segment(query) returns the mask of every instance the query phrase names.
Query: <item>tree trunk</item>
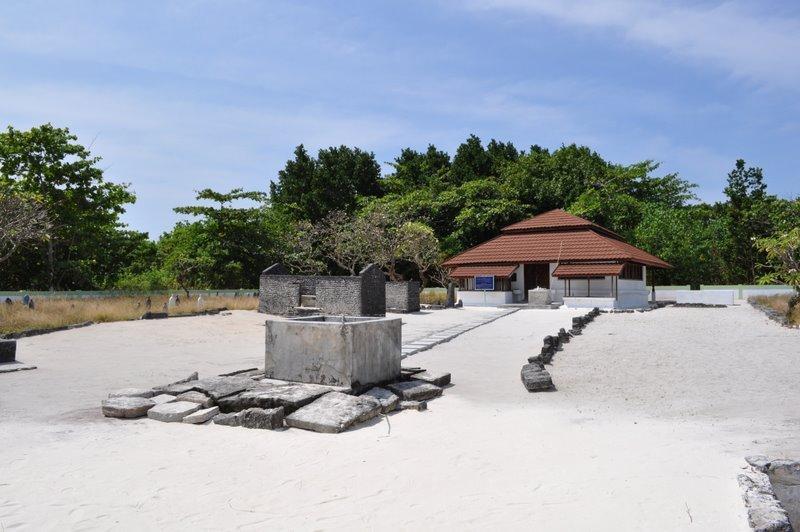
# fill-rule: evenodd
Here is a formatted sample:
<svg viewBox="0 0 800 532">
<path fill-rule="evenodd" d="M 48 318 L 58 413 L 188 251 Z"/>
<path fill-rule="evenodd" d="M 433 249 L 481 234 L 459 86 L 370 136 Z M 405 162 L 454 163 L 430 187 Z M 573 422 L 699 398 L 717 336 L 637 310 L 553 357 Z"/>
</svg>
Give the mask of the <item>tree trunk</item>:
<svg viewBox="0 0 800 532">
<path fill-rule="evenodd" d="M 49 280 L 49 289 L 52 293 L 55 289 L 54 282 L 55 275 L 54 268 L 54 251 L 53 242 L 52 238 L 48 240 L 48 258 Z"/>
</svg>

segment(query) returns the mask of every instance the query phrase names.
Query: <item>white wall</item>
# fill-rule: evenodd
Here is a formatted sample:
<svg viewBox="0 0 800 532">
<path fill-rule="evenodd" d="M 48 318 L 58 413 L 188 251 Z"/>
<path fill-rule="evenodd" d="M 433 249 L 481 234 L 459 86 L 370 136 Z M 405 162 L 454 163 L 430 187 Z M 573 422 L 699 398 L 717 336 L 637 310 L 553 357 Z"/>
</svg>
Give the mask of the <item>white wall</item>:
<svg viewBox="0 0 800 532">
<path fill-rule="evenodd" d="M 616 308 L 638 308 L 647 306 L 650 294 L 645 282 L 646 276 L 646 267 L 642 267 L 642 279 L 633 280 L 625 279 L 619 279 L 616 287 L 618 302 Z M 614 298 L 613 276 L 607 276 L 602 279 L 591 279 L 591 298 Z M 556 264 L 550 263 L 550 278 L 551 294 L 554 302 L 563 302 L 565 294 L 564 280 L 556 278 L 553 274 Z M 569 283 L 569 292 L 571 297 L 588 297 L 589 282 L 585 279 L 572 279 Z"/>
<path fill-rule="evenodd" d="M 676 291 L 676 299 L 677 303 L 690 303 L 713 304 L 733 305 L 737 292 L 736 290 L 683 290 L 681 291 Z"/>
<path fill-rule="evenodd" d="M 496 306 L 513 302 L 513 292 L 509 291 L 468 291 L 458 290 L 458 296 L 464 306 Z"/>
<path fill-rule="evenodd" d="M 515 271 L 516 275 L 516 281 L 510 282 L 514 298 L 514 302 L 519 302 L 525 299 L 524 278 L 524 265 L 519 265 Z"/>
</svg>

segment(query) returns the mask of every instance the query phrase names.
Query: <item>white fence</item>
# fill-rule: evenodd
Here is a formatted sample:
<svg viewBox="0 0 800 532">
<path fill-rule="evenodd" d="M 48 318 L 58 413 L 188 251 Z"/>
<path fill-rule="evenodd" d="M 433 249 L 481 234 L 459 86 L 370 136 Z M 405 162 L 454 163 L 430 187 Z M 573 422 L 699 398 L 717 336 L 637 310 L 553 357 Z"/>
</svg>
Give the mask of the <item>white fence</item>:
<svg viewBox="0 0 800 532">
<path fill-rule="evenodd" d="M 754 296 L 788 294 L 792 293 L 794 289 L 785 285 L 701 285 L 700 290 L 691 290 L 691 286 L 686 285 L 682 286 L 655 286 L 656 301 L 675 301 L 679 303 L 732 304 L 737 300 L 744 300 Z"/>
</svg>

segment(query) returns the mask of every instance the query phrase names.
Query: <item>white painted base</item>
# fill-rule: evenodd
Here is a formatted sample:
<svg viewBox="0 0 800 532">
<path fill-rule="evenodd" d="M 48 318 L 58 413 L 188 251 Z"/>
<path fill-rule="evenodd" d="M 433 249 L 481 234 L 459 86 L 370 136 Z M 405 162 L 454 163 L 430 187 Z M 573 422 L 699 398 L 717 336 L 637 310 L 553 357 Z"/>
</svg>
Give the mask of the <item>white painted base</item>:
<svg viewBox="0 0 800 532">
<path fill-rule="evenodd" d="M 736 290 L 681 290 L 675 292 L 677 303 L 691 303 L 712 304 L 733 305 L 737 292 Z"/>
<path fill-rule="evenodd" d="M 645 308 L 649 306 L 647 292 L 643 291 L 639 292 L 629 292 L 620 294 L 618 298 L 608 297 L 563 297 L 564 305 L 568 308 L 583 309 L 596 307 L 602 309 L 630 309 Z"/>
<path fill-rule="evenodd" d="M 459 290 L 458 295 L 464 306 L 497 306 L 505 304 L 509 304 L 514 302 L 512 291 L 465 291 Z"/>
</svg>

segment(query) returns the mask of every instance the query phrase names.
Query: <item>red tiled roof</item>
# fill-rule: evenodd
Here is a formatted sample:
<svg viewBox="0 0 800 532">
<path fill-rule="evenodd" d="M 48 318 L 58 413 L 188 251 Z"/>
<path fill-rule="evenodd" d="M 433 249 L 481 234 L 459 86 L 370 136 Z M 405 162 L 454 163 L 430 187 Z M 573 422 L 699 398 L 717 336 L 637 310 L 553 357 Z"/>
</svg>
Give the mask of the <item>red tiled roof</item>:
<svg viewBox="0 0 800 532">
<path fill-rule="evenodd" d="M 592 222 L 573 215 L 561 209 L 555 209 L 536 216 L 510 225 L 503 228 L 501 232 L 514 232 L 522 230 L 556 228 L 587 228 L 594 225 Z"/>
<path fill-rule="evenodd" d="M 615 276 L 620 274 L 624 268 L 624 264 L 620 263 L 581 263 L 577 264 L 559 264 L 553 272 L 553 277 L 564 278 L 581 278 L 597 276 Z"/>
<path fill-rule="evenodd" d="M 518 266 L 516 265 L 507 265 L 463 266 L 457 267 L 450 272 L 451 277 L 457 278 L 462 277 L 471 277 L 483 275 L 491 275 L 505 278 L 510 276 Z"/>
<path fill-rule="evenodd" d="M 448 267 L 482 264 L 503 264 L 538 263 L 563 261 L 570 262 L 593 261 L 634 262 L 657 268 L 671 268 L 670 264 L 644 251 L 624 242 L 618 235 L 586 220 L 569 214 L 562 210 L 555 210 L 507 227 L 503 229 L 501 235 L 452 257 L 443 264 Z"/>
</svg>

